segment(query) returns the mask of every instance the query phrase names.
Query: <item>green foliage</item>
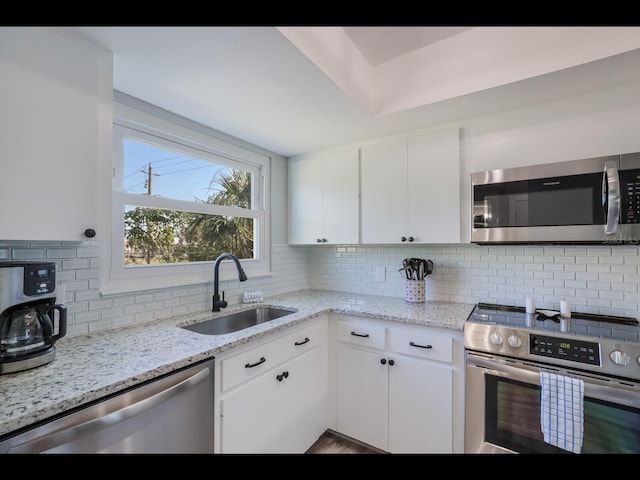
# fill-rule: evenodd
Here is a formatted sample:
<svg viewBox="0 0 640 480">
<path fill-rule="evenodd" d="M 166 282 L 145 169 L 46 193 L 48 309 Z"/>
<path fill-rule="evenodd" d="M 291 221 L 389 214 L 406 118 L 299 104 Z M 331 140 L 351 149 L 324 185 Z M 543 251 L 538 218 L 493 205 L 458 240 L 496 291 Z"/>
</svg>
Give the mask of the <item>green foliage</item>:
<svg viewBox="0 0 640 480">
<path fill-rule="evenodd" d="M 126 264 L 139 263 L 165 263 L 211 261 L 216 259 L 221 253 L 230 252 L 240 258 L 253 258 L 253 236 L 254 230 L 253 219 L 202 214 L 144 207 L 137 207 L 125 213 Z M 251 174 L 233 169 L 230 173 L 221 173 L 212 178 L 209 189 L 211 193 L 203 203 L 251 208 Z"/>
</svg>

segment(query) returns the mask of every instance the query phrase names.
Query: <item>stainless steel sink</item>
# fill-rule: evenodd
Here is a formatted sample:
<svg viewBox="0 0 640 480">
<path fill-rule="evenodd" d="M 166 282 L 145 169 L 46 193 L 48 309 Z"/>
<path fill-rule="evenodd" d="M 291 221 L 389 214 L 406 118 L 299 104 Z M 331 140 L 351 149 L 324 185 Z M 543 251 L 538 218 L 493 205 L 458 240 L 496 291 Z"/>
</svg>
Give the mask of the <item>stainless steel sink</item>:
<svg viewBox="0 0 640 480">
<path fill-rule="evenodd" d="M 296 312 L 298 310 L 265 306 L 262 306 L 251 309 L 242 311 L 219 317 L 214 318 L 193 324 L 181 327 L 181 328 L 207 335 L 220 335 L 234 332 L 288 315 Z"/>
</svg>

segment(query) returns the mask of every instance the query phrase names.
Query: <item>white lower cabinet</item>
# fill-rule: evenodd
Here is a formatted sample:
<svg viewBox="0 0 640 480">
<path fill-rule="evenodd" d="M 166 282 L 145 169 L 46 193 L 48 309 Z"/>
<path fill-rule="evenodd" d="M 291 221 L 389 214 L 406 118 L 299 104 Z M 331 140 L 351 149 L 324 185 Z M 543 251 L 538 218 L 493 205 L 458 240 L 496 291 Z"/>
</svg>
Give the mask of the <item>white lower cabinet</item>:
<svg viewBox="0 0 640 480">
<path fill-rule="evenodd" d="M 463 404 L 456 398 L 462 395 L 464 386 L 463 363 L 463 344 L 458 332 L 419 326 L 412 326 L 348 316 L 336 315 L 336 427 L 339 432 L 391 453 L 463 453 Z"/>
<path fill-rule="evenodd" d="M 464 352 L 462 332 L 340 314 L 322 316 L 225 352 L 215 359 L 215 410 L 214 449 L 215 453 L 304 453 L 329 428 L 391 453 L 464 453 Z"/>
<path fill-rule="evenodd" d="M 218 357 L 216 361 L 216 416 L 215 453 L 304 453 L 326 429 L 329 422 L 328 332 L 328 319 L 325 315 L 305 323 L 299 328 L 287 329 L 281 334 L 257 341 Z"/>
</svg>

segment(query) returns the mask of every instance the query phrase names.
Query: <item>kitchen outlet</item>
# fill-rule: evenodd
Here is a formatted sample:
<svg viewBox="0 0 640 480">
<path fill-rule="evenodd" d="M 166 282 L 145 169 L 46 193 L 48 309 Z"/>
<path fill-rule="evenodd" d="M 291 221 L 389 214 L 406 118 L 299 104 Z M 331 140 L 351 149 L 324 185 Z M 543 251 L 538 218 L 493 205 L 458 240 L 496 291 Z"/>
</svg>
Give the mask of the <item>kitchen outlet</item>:
<svg viewBox="0 0 640 480">
<path fill-rule="evenodd" d="M 378 282 L 385 282 L 386 280 L 386 268 L 384 267 L 376 267 L 375 272 L 375 280 Z"/>
</svg>

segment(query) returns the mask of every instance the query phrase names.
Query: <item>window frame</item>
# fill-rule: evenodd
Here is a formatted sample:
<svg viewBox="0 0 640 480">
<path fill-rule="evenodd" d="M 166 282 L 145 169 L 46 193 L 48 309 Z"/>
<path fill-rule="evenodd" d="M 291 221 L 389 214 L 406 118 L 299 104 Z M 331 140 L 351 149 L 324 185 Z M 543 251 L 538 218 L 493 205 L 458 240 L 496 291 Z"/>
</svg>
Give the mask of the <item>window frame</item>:
<svg viewBox="0 0 640 480">
<path fill-rule="evenodd" d="M 269 207 L 270 203 L 270 168 L 271 158 L 217 137 L 215 131 L 167 112 L 162 116 L 114 101 L 113 130 L 113 157 L 110 190 L 111 197 L 109 217 L 110 232 L 101 252 L 101 275 L 100 290 L 103 295 L 191 285 L 213 282 L 213 261 L 169 264 L 138 265 L 134 267 L 124 265 L 124 225 L 122 213 L 126 204 L 225 215 L 237 215 L 254 219 L 254 259 L 239 259 L 249 278 L 270 275 Z M 253 173 L 252 209 L 237 207 L 205 204 L 201 205 L 196 202 L 122 192 L 123 142 L 124 137 L 168 149 L 172 146 L 190 155 L 200 158 L 213 160 L 218 164 L 242 169 Z M 237 272 L 232 262 L 221 262 L 219 272 L 221 281 L 237 279 Z"/>
</svg>

